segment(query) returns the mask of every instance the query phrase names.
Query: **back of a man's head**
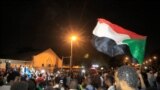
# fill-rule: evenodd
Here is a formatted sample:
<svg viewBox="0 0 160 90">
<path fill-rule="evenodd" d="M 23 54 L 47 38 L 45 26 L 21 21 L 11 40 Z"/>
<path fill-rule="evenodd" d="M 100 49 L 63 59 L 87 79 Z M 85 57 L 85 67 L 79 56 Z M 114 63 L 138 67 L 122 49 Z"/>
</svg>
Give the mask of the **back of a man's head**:
<svg viewBox="0 0 160 90">
<path fill-rule="evenodd" d="M 28 90 L 28 83 L 24 82 L 15 82 L 11 85 L 11 89 L 9 90 Z"/>
<path fill-rule="evenodd" d="M 36 87 L 35 83 L 31 80 L 29 80 L 28 83 L 28 90 L 35 90 L 36 88 Z"/>
<path fill-rule="evenodd" d="M 71 89 L 77 89 L 78 85 L 78 84 L 77 80 L 71 80 L 69 87 Z"/>
<path fill-rule="evenodd" d="M 116 77 L 118 78 L 120 82 L 122 81 L 126 83 L 126 87 L 127 86 L 131 88 L 134 89 L 138 87 L 138 83 L 137 85 L 138 81 L 138 77 L 137 73 L 135 69 L 129 66 L 120 66 L 122 67 L 118 68 Z M 125 87 L 124 84 L 123 87 Z M 122 86 L 121 87 L 122 89 Z"/>
</svg>

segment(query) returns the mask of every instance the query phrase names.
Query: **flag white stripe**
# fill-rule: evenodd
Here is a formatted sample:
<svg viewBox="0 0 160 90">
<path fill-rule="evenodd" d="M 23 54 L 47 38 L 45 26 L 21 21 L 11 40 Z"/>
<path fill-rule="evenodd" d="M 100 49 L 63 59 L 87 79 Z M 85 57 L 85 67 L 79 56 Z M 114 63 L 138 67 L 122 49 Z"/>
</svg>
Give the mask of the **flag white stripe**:
<svg viewBox="0 0 160 90">
<path fill-rule="evenodd" d="M 118 33 L 113 30 L 108 24 L 104 23 L 99 23 L 99 21 L 93 31 L 93 34 L 97 36 L 98 37 L 106 37 L 112 39 L 118 44 L 123 44 L 122 41 L 126 39 L 130 39 L 129 35 L 123 34 Z"/>
</svg>

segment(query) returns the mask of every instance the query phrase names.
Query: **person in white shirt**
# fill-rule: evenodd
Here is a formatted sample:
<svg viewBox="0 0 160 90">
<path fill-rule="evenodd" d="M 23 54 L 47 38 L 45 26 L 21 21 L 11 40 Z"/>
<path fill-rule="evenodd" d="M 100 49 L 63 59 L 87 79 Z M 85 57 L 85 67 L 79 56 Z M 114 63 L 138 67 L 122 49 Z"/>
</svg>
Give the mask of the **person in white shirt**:
<svg viewBox="0 0 160 90">
<path fill-rule="evenodd" d="M 150 87 L 154 87 L 154 75 L 152 70 L 148 72 L 147 75 L 148 81 L 150 85 Z"/>
<path fill-rule="evenodd" d="M 92 81 L 90 77 L 87 77 L 85 83 L 86 83 L 86 87 L 85 90 L 96 90 L 94 86 L 93 88 L 93 84 L 92 86 L 91 83 Z"/>
<path fill-rule="evenodd" d="M 102 76 L 100 76 L 101 83 L 101 87 L 105 86 L 103 84 L 104 80 Z"/>
</svg>

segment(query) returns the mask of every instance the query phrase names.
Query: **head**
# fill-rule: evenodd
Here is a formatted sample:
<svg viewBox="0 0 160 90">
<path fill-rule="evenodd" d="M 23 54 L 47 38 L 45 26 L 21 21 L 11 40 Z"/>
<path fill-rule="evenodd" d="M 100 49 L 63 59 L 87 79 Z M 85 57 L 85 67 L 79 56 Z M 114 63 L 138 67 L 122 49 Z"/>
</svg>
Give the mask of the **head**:
<svg viewBox="0 0 160 90">
<path fill-rule="evenodd" d="M 35 79 L 29 79 L 29 81 L 32 81 L 36 87 L 36 83 Z"/>
<path fill-rule="evenodd" d="M 105 84 L 108 86 L 112 86 L 114 83 L 114 78 L 111 76 L 106 76 Z"/>
<path fill-rule="evenodd" d="M 69 87 L 71 89 L 77 89 L 78 85 L 78 81 L 76 80 L 71 80 Z"/>
<path fill-rule="evenodd" d="M 153 74 L 153 71 L 151 70 L 148 72 L 151 74 Z"/>
<path fill-rule="evenodd" d="M 90 85 L 92 81 L 90 76 L 89 76 L 84 80 L 86 81 L 84 81 L 86 85 Z"/>
<path fill-rule="evenodd" d="M 129 66 L 122 66 L 119 68 L 118 69 L 115 73 L 115 78 L 116 86 L 117 90 L 135 90 L 138 86 L 138 82 L 137 84 L 138 80 L 138 76 L 137 73 L 135 69 Z"/>
<path fill-rule="evenodd" d="M 42 77 L 42 74 L 40 74 L 37 76 Z"/>
<path fill-rule="evenodd" d="M 36 87 L 35 83 L 31 80 L 26 81 L 28 82 L 28 90 L 35 90 L 36 88 Z"/>
<path fill-rule="evenodd" d="M 16 75 L 14 82 L 20 82 L 21 81 L 21 77 L 17 76 Z"/>
<path fill-rule="evenodd" d="M 59 80 L 60 81 L 58 77 L 56 77 L 54 81 L 55 84 L 59 84 Z"/>
<path fill-rule="evenodd" d="M 15 82 L 11 85 L 11 89 L 9 90 L 28 90 L 28 83 L 24 82 Z"/>
<path fill-rule="evenodd" d="M 53 83 L 50 79 L 48 82 L 48 86 L 53 86 Z"/>
</svg>

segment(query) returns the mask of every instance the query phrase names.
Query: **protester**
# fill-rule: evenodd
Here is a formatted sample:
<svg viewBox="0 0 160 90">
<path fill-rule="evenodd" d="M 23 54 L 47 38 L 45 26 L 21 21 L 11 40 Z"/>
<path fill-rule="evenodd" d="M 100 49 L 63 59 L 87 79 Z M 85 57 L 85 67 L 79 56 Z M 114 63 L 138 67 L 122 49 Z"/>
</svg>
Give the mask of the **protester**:
<svg viewBox="0 0 160 90">
<path fill-rule="evenodd" d="M 160 73 L 159 71 L 156 78 L 156 82 L 157 90 L 160 90 Z"/>
<path fill-rule="evenodd" d="M 89 71 L 85 74 L 81 75 L 80 72 L 72 72 L 72 74 L 70 76 L 67 72 L 57 73 L 58 72 L 52 73 L 43 73 L 43 78 L 41 72 L 38 72 L 36 75 L 36 72 L 32 72 L 32 76 L 30 79 L 26 74 L 20 75 L 19 74 L 20 72 L 15 70 L 18 70 L 18 68 L 13 71 L 12 68 L 5 74 L 4 75 L 5 72 L 0 71 L 0 90 L 25 90 L 27 87 L 27 90 L 160 90 L 160 76 L 159 72 L 153 75 L 157 77 L 154 79 L 156 82 L 153 87 L 149 85 L 149 83 L 147 84 L 148 80 L 147 73 L 144 69 L 142 73 L 138 68 L 137 70 L 130 66 L 122 66 L 117 69 L 113 69 L 115 70 L 109 68 L 107 71 L 102 74 L 102 72 L 97 70 L 91 70 L 95 72 L 89 72 Z M 153 73 L 151 72 L 150 72 L 149 75 Z M 150 86 L 147 87 L 145 86 L 148 85 Z M 8 82 L 6 82 L 6 78 Z M 115 74 L 112 73 L 115 72 Z M 101 76 L 100 74 L 101 72 Z"/>
<path fill-rule="evenodd" d="M 4 85 L 3 78 L 3 76 L 0 76 L 0 90 L 10 90 L 10 85 Z"/>
<path fill-rule="evenodd" d="M 95 90 L 95 87 L 91 84 L 92 82 L 91 77 L 87 77 L 86 80 L 86 88 L 84 89 L 89 90 Z"/>
<path fill-rule="evenodd" d="M 150 87 L 154 87 L 154 75 L 152 70 L 150 70 L 147 74 L 148 79 L 147 77 L 147 79 L 149 83 Z"/>
<path fill-rule="evenodd" d="M 28 90 L 36 90 L 36 86 L 34 82 L 31 80 L 29 80 L 27 81 L 28 85 Z"/>
<path fill-rule="evenodd" d="M 106 90 L 115 90 L 114 82 L 114 78 L 112 76 L 108 76 L 107 75 L 106 80 L 105 82 L 108 87 L 108 89 Z"/>
<path fill-rule="evenodd" d="M 28 90 L 28 83 L 26 82 L 14 82 L 12 86 L 11 84 L 11 89 L 9 90 Z"/>
<path fill-rule="evenodd" d="M 75 80 L 71 80 L 69 87 L 69 90 L 78 90 L 78 81 L 74 79 Z"/>
<path fill-rule="evenodd" d="M 118 90 L 137 90 L 138 88 L 138 82 L 137 84 L 138 80 L 138 76 L 136 70 L 134 68 L 127 66 L 120 66 L 122 67 L 118 68 L 117 72 L 115 74 L 116 88 Z"/>
<path fill-rule="evenodd" d="M 44 77 L 43 79 L 42 74 L 39 74 L 37 80 L 36 78 L 36 83 L 40 83 L 44 82 Z"/>
</svg>

